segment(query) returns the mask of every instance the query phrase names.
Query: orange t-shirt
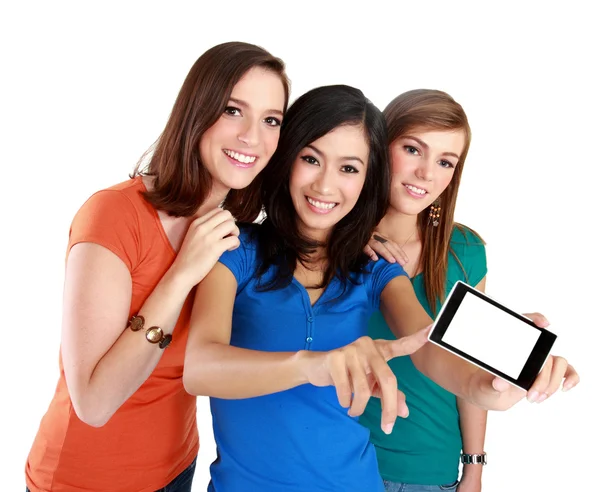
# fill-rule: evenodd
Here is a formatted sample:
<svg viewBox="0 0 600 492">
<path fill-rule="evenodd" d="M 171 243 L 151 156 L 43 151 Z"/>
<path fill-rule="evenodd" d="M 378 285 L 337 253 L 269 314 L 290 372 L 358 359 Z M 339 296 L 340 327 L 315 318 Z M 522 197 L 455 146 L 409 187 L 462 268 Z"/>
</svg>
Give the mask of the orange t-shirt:
<svg viewBox="0 0 600 492">
<path fill-rule="evenodd" d="M 31 492 L 49 491 L 56 492 L 70 491 L 153 492 L 165 486 L 190 465 L 198 452 L 199 442 L 196 420 L 196 398 L 185 391 L 182 382 L 184 355 L 190 320 L 192 297 L 188 296 L 174 330 L 172 343 L 167 347 L 158 364 L 148 379 L 117 411 L 103 427 L 95 428 L 80 421 L 73 408 L 66 384 L 62 362 L 59 358 L 60 376 L 55 394 L 41 423 L 26 464 L 26 483 Z M 72 223 L 67 253 L 73 245 L 83 242 L 93 242 L 108 248 L 124 262 L 131 273 L 132 289 L 130 316 L 138 311 L 176 257 L 155 210 L 139 193 L 145 189 L 142 179 L 138 177 L 94 194 L 79 210 Z M 149 343 L 142 336 L 139 343 Z"/>
</svg>

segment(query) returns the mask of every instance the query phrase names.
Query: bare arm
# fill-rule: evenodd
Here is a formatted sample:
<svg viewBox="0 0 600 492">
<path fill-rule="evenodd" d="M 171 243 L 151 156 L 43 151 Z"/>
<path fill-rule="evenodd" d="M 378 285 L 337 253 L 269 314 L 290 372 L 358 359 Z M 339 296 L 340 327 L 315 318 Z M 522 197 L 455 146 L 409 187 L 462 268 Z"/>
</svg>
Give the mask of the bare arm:
<svg viewBox="0 0 600 492">
<path fill-rule="evenodd" d="M 457 398 L 457 402 L 462 440 L 462 447 L 463 453 L 470 454 L 483 454 L 484 448 L 487 420 L 487 411 L 460 398 Z M 468 464 L 463 466 L 461 482 L 465 485 L 467 481 L 471 482 L 471 488 L 477 490 L 481 490 L 481 482 L 483 465 L 479 464 Z M 478 291 L 485 292 L 485 288 L 486 278 L 484 277 L 475 287 Z"/>
<path fill-rule="evenodd" d="M 389 433 L 397 416 L 406 416 L 408 412 L 403 394 L 398 391 L 395 376 L 386 363 L 390 358 L 409 354 L 420 348 L 427 341 L 427 330 L 401 340 L 373 340 L 364 336 L 349 345 L 327 352 L 316 352 L 303 350 L 296 352 L 266 352 L 244 349 L 230 346 L 232 315 L 237 283 L 231 271 L 219 262 L 197 288 L 185 357 L 183 383 L 187 391 L 194 395 L 204 395 L 227 399 L 249 398 L 278 392 L 308 383 L 317 386 L 335 386 L 339 404 L 349 410 L 349 415 L 361 415 L 371 395 L 382 398 L 382 428 Z"/>
<path fill-rule="evenodd" d="M 198 286 L 196 291 L 185 358 L 183 382 L 185 388 L 190 394 L 211 396 L 228 399 L 247 398 L 269 394 L 288 389 L 308 382 L 300 365 L 302 359 L 311 355 L 307 352 L 265 352 L 238 348 L 230 345 L 232 315 L 237 286 L 236 279 L 229 269 L 218 262 L 213 269 Z"/>
<path fill-rule="evenodd" d="M 525 392 L 503 380 L 494 376 L 447 351 L 428 342 L 423 348 L 411 356 L 413 362 L 419 371 L 453 394 L 487 410 L 505 410 L 511 407 L 525 396 Z M 419 302 L 407 277 L 398 277 L 389 282 L 381 296 L 381 310 L 391 330 L 398 338 L 413 334 L 432 321 Z M 579 382 L 579 376 L 563 357 L 549 356 L 547 361 L 528 394 L 531 401 L 536 401 L 540 394 L 544 399 L 556 392 L 564 378 L 566 388 L 572 387 Z M 542 315 L 535 313 L 526 315 L 541 327 L 548 325 Z"/>
<path fill-rule="evenodd" d="M 141 385 L 149 376 L 160 360 L 163 350 L 146 340 L 144 331 L 136 332 L 126 329 L 132 296 L 132 281 L 128 268 L 118 256 L 102 246 L 94 243 L 80 243 L 73 246 L 68 256 L 65 279 L 61 349 L 66 381 L 75 412 L 83 422 L 96 427 L 104 425 L 117 410 Z M 172 333 L 184 302 L 193 286 L 202 279 L 224 250 L 239 244 L 237 237 L 238 232 L 230 213 L 220 210 L 215 210 L 193 221 L 176 260 L 151 293 L 137 314 L 145 317 L 145 327 L 159 326 L 165 334 Z"/>
<path fill-rule="evenodd" d="M 128 269 L 121 259 L 107 249 L 94 243 L 82 243 L 74 246 L 69 254 L 66 271 L 63 308 L 63 321 L 61 350 L 66 380 L 73 405 L 78 417 L 87 424 L 97 427 L 104 425 L 116 411 L 145 381 L 159 362 L 163 350 L 145 340 L 144 331 L 136 332 L 126 329 L 131 299 L 132 283 Z M 165 333 L 172 333 L 176 321 L 189 290 L 177 283 L 177 279 L 168 272 L 138 312 L 146 318 L 146 328 L 159 325 Z"/>
<path fill-rule="evenodd" d="M 388 325 L 394 334 L 399 338 L 412 334 L 433 322 L 416 297 L 412 285 L 407 277 L 403 276 L 391 280 L 383 291 L 381 297 L 381 311 Z M 422 349 L 410 356 L 418 370 L 444 388 L 457 396 L 465 398 L 469 398 L 469 380 L 471 376 L 478 368 L 431 343 L 427 343 Z"/>
</svg>

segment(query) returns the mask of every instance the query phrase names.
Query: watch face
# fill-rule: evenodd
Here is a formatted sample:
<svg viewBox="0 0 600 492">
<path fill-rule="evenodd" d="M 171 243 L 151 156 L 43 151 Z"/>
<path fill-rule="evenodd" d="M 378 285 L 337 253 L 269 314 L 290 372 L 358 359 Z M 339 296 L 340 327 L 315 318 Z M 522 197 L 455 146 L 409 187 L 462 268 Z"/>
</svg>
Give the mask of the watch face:
<svg viewBox="0 0 600 492">
<path fill-rule="evenodd" d="M 152 343 L 158 343 L 163 337 L 163 333 L 161 328 L 157 327 L 152 327 L 147 330 L 146 335 L 147 340 Z"/>
</svg>

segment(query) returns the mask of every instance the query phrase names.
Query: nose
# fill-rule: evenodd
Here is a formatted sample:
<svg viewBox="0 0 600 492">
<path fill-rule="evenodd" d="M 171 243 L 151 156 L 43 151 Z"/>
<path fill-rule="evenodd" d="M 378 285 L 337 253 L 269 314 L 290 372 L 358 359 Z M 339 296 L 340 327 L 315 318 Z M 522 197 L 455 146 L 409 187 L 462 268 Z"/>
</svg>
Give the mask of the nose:
<svg viewBox="0 0 600 492">
<path fill-rule="evenodd" d="M 433 179 L 434 170 L 435 162 L 431 159 L 422 159 L 415 171 L 416 178 L 426 181 L 432 181 Z"/>
<path fill-rule="evenodd" d="M 258 122 L 247 120 L 246 124 L 242 126 L 238 135 L 238 140 L 243 143 L 250 147 L 255 147 L 259 142 L 259 126 Z"/>
<path fill-rule="evenodd" d="M 335 184 L 335 169 L 332 167 L 325 166 L 321 168 L 321 169 L 311 187 L 315 192 L 322 196 L 326 196 L 332 194 L 334 190 Z"/>
</svg>

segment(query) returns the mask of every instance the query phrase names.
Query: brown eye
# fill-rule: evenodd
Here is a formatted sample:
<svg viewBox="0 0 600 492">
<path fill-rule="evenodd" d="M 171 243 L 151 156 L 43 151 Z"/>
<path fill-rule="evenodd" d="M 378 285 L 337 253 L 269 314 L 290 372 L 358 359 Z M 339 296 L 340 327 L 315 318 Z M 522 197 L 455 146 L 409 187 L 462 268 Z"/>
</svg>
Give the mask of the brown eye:
<svg viewBox="0 0 600 492">
<path fill-rule="evenodd" d="M 314 156 L 307 155 L 306 156 L 302 156 L 301 159 L 302 159 L 308 163 L 314 165 L 319 163 L 316 158 L 312 157 Z"/>
<path fill-rule="evenodd" d="M 264 120 L 269 126 L 276 127 L 281 126 L 281 121 L 278 119 L 274 117 L 268 117 Z"/>
<path fill-rule="evenodd" d="M 225 108 L 224 113 L 225 113 L 231 116 L 241 116 L 241 110 L 238 108 L 229 106 Z"/>
</svg>

